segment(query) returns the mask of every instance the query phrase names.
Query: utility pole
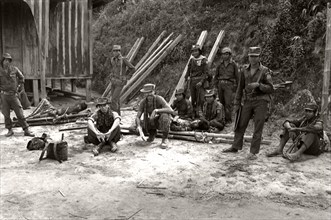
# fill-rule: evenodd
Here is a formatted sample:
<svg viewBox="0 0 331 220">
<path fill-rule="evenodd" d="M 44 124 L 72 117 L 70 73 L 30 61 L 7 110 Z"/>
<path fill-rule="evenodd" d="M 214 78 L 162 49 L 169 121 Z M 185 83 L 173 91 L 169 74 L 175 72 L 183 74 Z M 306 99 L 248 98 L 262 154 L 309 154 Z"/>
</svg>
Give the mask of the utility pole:
<svg viewBox="0 0 331 220">
<path fill-rule="evenodd" d="M 323 123 L 324 123 L 324 127 L 327 128 L 328 124 L 328 103 L 330 82 L 330 78 L 331 58 L 331 5 L 329 2 L 327 5 L 327 18 L 326 39 L 325 51 L 324 70 L 323 79 L 322 100 L 322 107 L 321 107 Z"/>
</svg>

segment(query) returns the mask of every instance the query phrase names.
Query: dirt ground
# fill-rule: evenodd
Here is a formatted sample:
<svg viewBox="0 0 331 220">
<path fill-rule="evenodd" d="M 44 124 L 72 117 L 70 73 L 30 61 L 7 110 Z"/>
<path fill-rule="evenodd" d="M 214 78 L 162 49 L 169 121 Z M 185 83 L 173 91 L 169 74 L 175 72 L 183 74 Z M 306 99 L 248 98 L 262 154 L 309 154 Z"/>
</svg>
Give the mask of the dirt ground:
<svg viewBox="0 0 331 220">
<path fill-rule="evenodd" d="M 60 164 L 56 161 L 46 160 L 37 162 L 41 151 L 28 151 L 25 146 L 31 138 L 23 136 L 22 128 L 14 128 L 15 135 L 6 139 L 4 135 L 7 131 L 2 124 L 0 130 L 0 168 L 1 185 L 0 193 L 0 219 L 151 219 L 331 219 L 331 157 L 329 153 L 297 163 L 291 163 L 281 157 L 266 158 L 265 153 L 271 149 L 272 145 L 263 145 L 256 161 L 245 161 L 249 148 L 249 143 L 245 143 L 244 150 L 237 154 L 223 154 L 221 150 L 230 146 L 229 144 L 208 144 L 171 140 L 169 149 L 163 150 L 159 148 L 160 138 L 148 146 L 136 136 L 126 134 L 118 144 L 121 149 L 115 154 L 106 149 L 97 157 L 93 156 L 90 148 L 86 147 L 82 139 L 87 130 L 65 131 L 64 136 L 69 145 L 69 160 Z M 57 130 L 64 128 L 81 126 L 74 123 L 64 125 L 31 127 L 32 131 L 38 136 L 45 132 L 55 140 L 60 139 L 62 133 Z M 264 133 L 267 139 L 273 139 L 273 146 L 277 144 L 279 134 L 268 126 Z M 132 124 L 135 115 L 135 111 L 122 111 L 123 124 Z M 71 103 L 72 99 L 57 101 L 57 105 Z M 225 132 L 231 132 L 231 127 L 228 127 Z M 26 116 L 33 110 L 26 110 Z M 0 122 L 4 121 L 1 113 Z M 156 189 L 147 189 L 152 186 Z"/>
</svg>

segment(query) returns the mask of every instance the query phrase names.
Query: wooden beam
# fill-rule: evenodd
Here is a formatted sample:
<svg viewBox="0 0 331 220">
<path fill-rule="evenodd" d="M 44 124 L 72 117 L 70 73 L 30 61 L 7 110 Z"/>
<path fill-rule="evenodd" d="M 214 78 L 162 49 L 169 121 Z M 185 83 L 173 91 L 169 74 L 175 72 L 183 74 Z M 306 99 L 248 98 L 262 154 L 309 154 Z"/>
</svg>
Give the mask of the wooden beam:
<svg viewBox="0 0 331 220">
<path fill-rule="evenodd" d="M 218 35 L 211 51 L 208 57 L 208 65 L 210 69 L 211 65 L 213 62 L 218 50 L 222 40 L 224 37 L 224 32 L 225 31 L 221 30 Z"/>
<path fill-rule="evenodd" d="M 328 110 L 327 112 L 328 106 L 328 102 L 330 83 L 330 79 L 331 59 L 331 4 L 327 2 L 327 15 L 326 42 L 325 49 L 324 70 L 323 80 L 322 97 L 322 105 L 321 109 L 323 122 L 325 126 L 328 126 Z"/>
<path fill-rule="evenodd" d="M 49 36 L 49 10 L 50 4 L 49 0 L 45 0 L 40 2 L 42 10 L 40 13 L 45 16 L 39 16 L 42 21 L 43 20 L 44 20 L 44 35 L 42 32 L 43 29 L 41 25 L 40 27 L 41 32 L 39 37 L 42 38 L 40 41 L 44 45 L 43 49 L 41 56 L 42 62 L 42 66 L 41 79 L 40 77 L 41 83 L 40 82 L 41 90 L 41 98 L 46 98 L 47 94 L 46 89 L 46 76 L 47 62 L 48 56 Z M 42 24 L 42 22 L 41 20 L 41 24 Z"/>
<path fill-rule="evenodd" d="M 37 106 L 39 103 L 39 95 L 38 80 L 36 79 L 34 80 L 33 81 L 33 94 L 34 106 Z"/>
<path fill-rule="evenodd" d="M 87 79 L 86 82 L 86 101 L 89 102 L 91 101 L 91 79 Z"/>
<path fill-rule="evenodd" d="M 141 60 L 136 64 L 135 68 L 138 69 L 149 56 L 157 45 L 159 43 L 166 33 L 166 31 L 163 31 L 158 37 L 148 50 Z"/>
<path fill-rule="evenodd" d="M 60 87 L 62 91 L 65 91 L 66 83 L 65 79 L 60 79 Z"/>
<path fill-rule="evenodd" d="M 133 62 L 135 58 L 143 43 L 145 38 L 143 37 L 141 38 L 140 38 L 135 48 L 132 52 L 132 53 L 129 59 L 131 61 L 129 62 Z"/>
<path fill-rule="evenodd" d="M 131 57 L 133 52 L 137 46 L 140 40 L 140 38 L 137 38 L 137 39 L 134 44 L 131 48 L 127 54 L 126 58 L 129 59 L 131 58 L 129 57 Z"/>
<path fill-rule="evenodd" d="M 185 80 L 185 76 L 187 72 L 188 66 L 191 58 L 190 56 L 189 60 L 188 60 L 183 72 L 173 93 L 169 101 L 170 104 L 172 104 L 175 98 L 175 96 L 176 90 L 177 90 L 184 87 Z M 198 40 L 197 43 L 199 45 L 202 47 L 204 44 L 207 37 L 208 32 L 205 30 L 206 31 L 202 31 Z"/>
<path fill-rule="evenodd" d="M 72 79 L 70 80 L 71 84 L 71 92 L 76 92 L 77 88 L 75 82 L 76 84 L 76 80 L 74 79 Z"/>
<path fill-rule="evenodd" d="M 133 90 L 137 88 L 142 81 L 147 77 L 158 64 L 165 58 L 182 39 L 182 35 L 179 35 L 166 49 L 158 59 L 154 62 L 153 63 L 136 82 L 122 95 L 120 99 L 122 103 L 123 102 Z"/>
<path fill-rule="evenodd" d="M 89 21 L 88 19 L 89 25 L 88 23 L 89 27 L 89 74 L 92 78 L 93 72 L 93 38 L 92 25 L 93 13 L 92 15 L 93 9 L 92 0 L 89 0 L 88 11 L 89 9 Z M 87 95 L 86 96 L 86 100 L 87 102 L 91 101 L 91 85 L 92 81 L 88 79 L 86 82 L 86 91 Z"/>
</svg>

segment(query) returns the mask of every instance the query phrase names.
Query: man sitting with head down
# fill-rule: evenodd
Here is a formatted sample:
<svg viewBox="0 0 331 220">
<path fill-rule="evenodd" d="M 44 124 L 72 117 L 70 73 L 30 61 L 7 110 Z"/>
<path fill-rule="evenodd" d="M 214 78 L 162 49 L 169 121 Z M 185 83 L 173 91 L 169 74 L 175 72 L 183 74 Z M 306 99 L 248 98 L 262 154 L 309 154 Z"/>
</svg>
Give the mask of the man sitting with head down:
<svg viewBox="0 0 331 220">
<path fill-rule="evenodd" d="M 111 110 L 109 106 L 109 100 L 106 98 L 98 98 L 96 106 L 98 109 L 89 117 L 88 122 L 88 135 L 84 137 L 85 143 L 93 143 L 97 147 L 93 151 L 94 156 L 98 155 L 103 147 L 108 144 L 111 148 L 111 152 L 116 152 L 118 148 L 116 143 L 120 140 L 121 135 L 120 126 L 119 127 L 121 118 L 117 112 Z"/>
</svg>

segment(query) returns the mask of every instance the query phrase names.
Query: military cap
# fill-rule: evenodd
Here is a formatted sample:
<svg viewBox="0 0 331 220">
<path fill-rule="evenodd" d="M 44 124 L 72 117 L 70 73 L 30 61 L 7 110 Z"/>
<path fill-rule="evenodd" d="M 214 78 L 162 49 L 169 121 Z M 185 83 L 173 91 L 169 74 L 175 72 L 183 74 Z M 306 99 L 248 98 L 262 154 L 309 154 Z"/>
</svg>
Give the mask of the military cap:
<svg viewBox="0 0 331 220">
<path fill-rule="evenodd" d="M 113 51 L 117 50 L 121 50 L 121 46 L 119 45 L 113 45 Z"/>
<path fill-rule="evenodd" d="M 312 102 L 313 103 L 308 103 L 305 108 L 305 110 L 308 110 L 316 112 L 318 109 L 318 108 L 317 104 L 316 104 Z"/>
<path fill-rule="evenodd" d="M 194 45 L 192 45 L 191 51 L 196 50 L 197 50 L 201 51 L 202 49 L 202 47 L 198 44 Z"/>
<path fill-rule="evenodd" d="M 232 50 L 228 47 L 224 47 L 221 52 L 223 54 L 227 53 L 232 54 Z"/>
<path fill-rule="evenodd" d="M 140 91 L 140 92 L 145 93 L 146 93 L 150 92 L 155 91 L 155 84 L 145 84 L 141 90 Z"/>
<path fill-rule="evenodd" d="M 213 89 L 209 90 L 206 90 L 205 97 L 209 97 L 212 96 L 216 97 L 216 95 Z"/>
<path fill-rule="evenodd" d="M 176 90 L 175 95 L 176 95 L 184 94 L 184 89 L 180 88 L 181 89 Z"/>
<path fill-rule="evenodd" d="M 260 56 L 261 52 L 261 47 L 250 47 L 249 49 L 248 56 Z"/>
<path fill-rule="evenodd" d="M 1 61 L 2 63 L 4 59 L 9 59 L 11 63 L 12 59 L 12 56 L 8 53 L 4 53 Z"/>
</svg>

